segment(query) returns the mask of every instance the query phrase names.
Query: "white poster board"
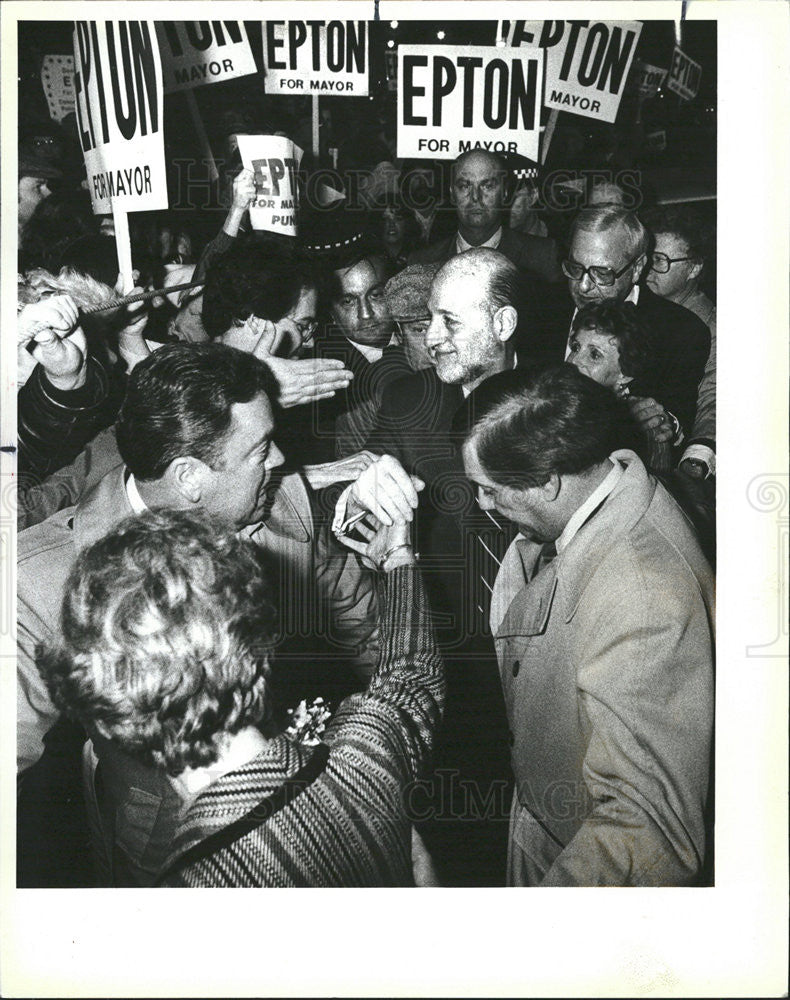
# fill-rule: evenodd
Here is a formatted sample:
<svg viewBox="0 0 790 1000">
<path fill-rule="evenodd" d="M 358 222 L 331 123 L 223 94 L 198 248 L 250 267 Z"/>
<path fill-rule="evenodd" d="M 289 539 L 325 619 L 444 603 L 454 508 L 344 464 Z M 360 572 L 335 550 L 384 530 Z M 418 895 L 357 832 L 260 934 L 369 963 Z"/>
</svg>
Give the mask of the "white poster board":
<svg viewBox="0 0 790 1000">
<path fill-rule="evenodd" d="M 266 21 L 263 27 L 263 48 L 266 71 L 264 90 L 271 94 L 294 94 L 364 96 L 369 95 L 369 39 L 368 26 L 365 21 Z"/>
<path fill-rule="evenodd" d="M 546 54 L 544 105 L 549 108 L 568 112 L 611 123 L 615 120 L 641 31 L 642 23 L 634 21 L 574 21 L 500 21 L 498 38 L 505 41 L 508 46 L 533 49 L 540 46 Z"/>
<path fill-rule="evenodd" d="M 470 148 L 481 148 L 499 152 L 519 153 L 533 160 L 538 158 L 540 115 L 543 72 L 543 52 L 536 47 L 528 52 L 484 46 L 400 45 L 399 49 L 397 153 L 399 157 L 453 159 Z"/>
<path fill-rule="evenodd" d="M 45 95 L 47 100 L 50 116 L 53 120 L 60 121 L 75 110 L 74 69 L 74 58 L 70 55 L 44 55 L 42 62 L 41 77 Z"/>
<path fill-rule="evenodd" d="M 256 73 L 257 69 L 243 21 L 210 21 L 156 22 L 161 56 L 165 93 L 182 91 Z"/>
<path fill-rule="evenodd" d="M 684 53 L 681 49 L 676 46 L 673 52 L 672 61 L 667 82 L 667 87 L 684 99 L 691 100 L 697 95 L 702 72 L 702 67 Z"/>
<path fill-rule="evenodd" d="M 297 176 L 303 151 L 285 136 L 238 134 L 236 138 L 244 167 L 255 173 L 256 196 L 250 208 L 250 220 L 253 230 L 262 230 L 295 236 L 298 205 L 298 193 Z"/>
<path fill-rule="evenodd" d="M 162 76 L 156 33 L 152 23 L 143 21 L 76 21 L 74 32 L 76 110 L 79 136 L 85 160 L 88 183 L 94 214 L 109 214 L 115 208 L 126 212 L 164 209 L 168 207 L 163 136 L 163 97 Z"/>
</svg>

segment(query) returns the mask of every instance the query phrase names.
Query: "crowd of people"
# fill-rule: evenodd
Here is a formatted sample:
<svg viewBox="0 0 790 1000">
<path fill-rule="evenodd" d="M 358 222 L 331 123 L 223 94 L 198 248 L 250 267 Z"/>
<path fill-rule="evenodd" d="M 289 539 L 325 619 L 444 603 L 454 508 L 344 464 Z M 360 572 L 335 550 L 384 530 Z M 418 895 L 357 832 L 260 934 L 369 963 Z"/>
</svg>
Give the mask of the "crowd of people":
<svg viewBox="0 0 790 1000">
<path fill-rule="evenodd" d="M 559 225 L 536 210 L 532 175 L 520 163 L 477 148 L 444 165 L 394 159 L 371 165 L 361 200 L 333 183 L 303 184 L 297 237 L 252 230 L 255 175 L 230 157 L 219 178 L 226 202 L 221 215 L 197 209 L 129 215 L 136 293 L 157 293 L 128 303 L 121 293 L 113 219 L 96 216 L 63 147 L 38 141 L 20 152 L 18 326 L 18 882 L 22 885 L 255 886 L 701 885 L 711 881 L 716 399 L 715 305 L 703 290 L 713 234 L 692 207 L 678 205 L 633 209 L 615 180 L 591 188 Z"/>
</svg>

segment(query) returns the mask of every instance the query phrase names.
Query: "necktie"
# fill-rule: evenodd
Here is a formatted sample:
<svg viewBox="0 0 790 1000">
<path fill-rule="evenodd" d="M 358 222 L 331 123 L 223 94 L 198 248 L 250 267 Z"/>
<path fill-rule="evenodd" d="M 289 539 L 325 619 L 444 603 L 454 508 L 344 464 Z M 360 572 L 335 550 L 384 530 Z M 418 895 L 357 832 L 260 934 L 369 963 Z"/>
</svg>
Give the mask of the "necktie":
<svg viewBox="0 0 790 1000">
<path fill-rule="evenodd" d="M 554 541 L 548 542 L 543 545 L 535 567 L 534 576 L 536 576 L 557 557 L 557 552 L 556 545 Z"/>
<path fill-rule="evenodd" d="M 490 620 L 491 598 L 495 581 L 505 554 L 516 533 L 515 526 L 487 510 L 479 510 L 473 535 L 472 566 L 473 579 L 475 587 L 476 608 L 480 615 L 480 625 L 484 634 L 490 635 Z"/>
</svg>

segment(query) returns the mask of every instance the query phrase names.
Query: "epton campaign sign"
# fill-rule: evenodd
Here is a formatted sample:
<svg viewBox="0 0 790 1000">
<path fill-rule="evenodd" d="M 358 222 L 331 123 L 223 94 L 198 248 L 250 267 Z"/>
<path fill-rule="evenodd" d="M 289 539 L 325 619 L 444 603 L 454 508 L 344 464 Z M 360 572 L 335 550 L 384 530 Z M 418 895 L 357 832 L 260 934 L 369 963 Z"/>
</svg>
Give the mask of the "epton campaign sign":
<svg viewBox="0 0 790 1000">
<path fill-rule="evenodd" d="M 498 37 L 517 49 L 540 47 L 546 54 L 544 106 L 611 123 L 615 120 L 642 27 L 640 22 L 609 21 L 605 22 L 571 20 L 565 21 L 501 21 Z"/>
<path fill-rule="evenodd" d="M 44 55 L 42 62 L 41 78 L 51 118 L 60 121 L 75 110 L 74 71 L 74 61 L 73 56 L 65 55 Z"/>
<path fill-rule="evenodd" d="M 250 221 L 254 230 L 263 230 L 295 236 L 298 201 L 297 177 L 303 151 L 289 139 L 283 136 L 238 134 L 236 139 L 244 168 L 254 171 L 256 194 L 250 208 Z"/>
<path fill-rule="evenodd" d="M 692 60 L 676 46 L 673 53 L 672 61 L 667 82 L 667 87 L 684 99 L 691 100 L 697 95 L 702 72 L 702 68 L 699 64 Z"/>
<path fill-rule="evenodd" d="M 74 32 L 76 116 L 94 214 L 109 214 L 114 204 L 125 211 L 154 210 L 168 208 L 163 137 L 163 88 L 158 46 L 153 24 L 142 21 L 77 21 Z"/>
<path fill-rule="evenodd" d="M 447 46 L 403 45 L 399 48 L 398 124 L 397 143 L 399 157 L 453 159 L 466 150 L 480 148 L 500 152 L 514 152 L 538 160 L 540 113 L 543 72 L 543 54 L 539 48 L 528 52 L 482 46 Z"/>
<path fill-rule="evenodd" d="M 216 21 L 156 22 L 162 64 L 165 93 L 177 92 L 256 73 L 255 62 L 243 23 L 239 21 Z"/>
<path fill-rule="evenodd" d="M 642 98 L 647 99 L 655 97 L 659 89 L 662 85 L 667 75 L 667 70 L 652 65 L 638 60 L 634 64 L 634 79 L 639 94 Z"/>
<path fill-rule="evenodd" d="M 264 89 L 269 94 L 337 94 L 349 96 L 367 96 L 369 92 L 369 40 L 367 23 L 363 21 L 338 21 L 266 21 L 263 28 L 263 47 L 266 70 Z"/>
</svg>

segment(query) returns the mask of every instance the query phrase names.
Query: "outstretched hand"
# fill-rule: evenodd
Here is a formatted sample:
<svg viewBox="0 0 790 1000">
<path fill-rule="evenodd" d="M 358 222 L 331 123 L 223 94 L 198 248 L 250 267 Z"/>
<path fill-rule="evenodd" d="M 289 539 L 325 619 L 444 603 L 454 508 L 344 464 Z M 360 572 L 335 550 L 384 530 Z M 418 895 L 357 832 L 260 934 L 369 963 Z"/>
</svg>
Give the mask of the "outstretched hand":
<svg viewBox="0 0 790 1000">
<path fill-rule="evenodd" d="M 397 520 L 412 521 L 414 512 L 418 505 L 418 492 L 424 489 L 424 482 L 417 477 L 408 474 L 398 460 L 390 455 L 383 455 L 365 469 L 359 476 L 350 491 L 350 499 L 358 509 L 368 510 L 382 523 L 388 525 Z"/>
</svg>

